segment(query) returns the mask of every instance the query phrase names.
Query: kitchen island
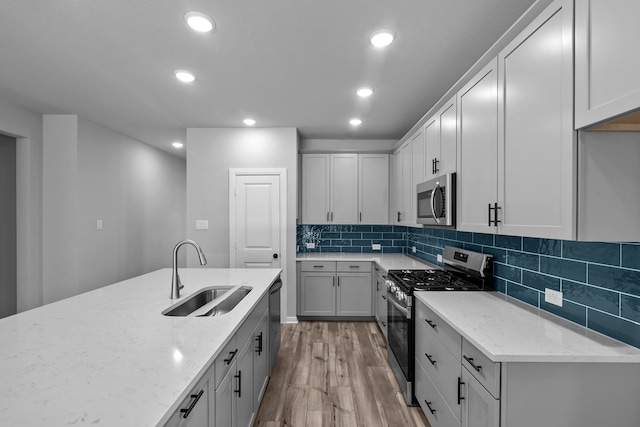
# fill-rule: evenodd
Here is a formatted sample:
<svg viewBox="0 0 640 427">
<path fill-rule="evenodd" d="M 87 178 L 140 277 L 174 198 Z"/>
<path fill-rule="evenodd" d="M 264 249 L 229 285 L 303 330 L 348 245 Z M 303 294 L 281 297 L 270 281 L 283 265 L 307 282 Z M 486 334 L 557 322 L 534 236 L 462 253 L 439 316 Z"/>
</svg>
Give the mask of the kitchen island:
<svg viewBox="0 0 640 427">
<path fill-rule="evenodd" d="M 163 269 L 50 304 L 0 320 L 0 424 L 16 426 L 72 425 L 143 426 L 161 426 L 165 424 L 213 362 L 280 274 L 281 269 L 218 269 L 196 268 L 179 270 L 183 282 L 180 301 L 204 287 L 238 285 L 248 286 L 253 289 L 235 308 L 225 315 L 214 317 L 172 317 L 161 315 L 162 311 L 178 301 L 170 299 L 171 269 Z"/>
</svg>

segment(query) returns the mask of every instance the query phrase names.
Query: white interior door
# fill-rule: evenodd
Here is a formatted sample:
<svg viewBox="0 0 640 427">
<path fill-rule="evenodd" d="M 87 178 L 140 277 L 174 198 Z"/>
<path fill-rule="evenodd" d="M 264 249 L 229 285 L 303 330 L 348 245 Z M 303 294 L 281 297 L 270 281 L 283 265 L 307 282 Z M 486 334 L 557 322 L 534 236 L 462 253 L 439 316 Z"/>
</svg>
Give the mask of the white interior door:
<svg viewBox="0 0 640 427">
<path fill-rule="evenodd" d="M 281 219 L 283 215 L 281 203 L 281 174 L 247 174 L 237 173 L 231 176 L 235 179 L 234 198 L 234 202 L 231 206 L 231 249 L 232 253 L 231 264 L 237 268 L 280 268 L 282 256 L 281 251 Z"/>
</svg>

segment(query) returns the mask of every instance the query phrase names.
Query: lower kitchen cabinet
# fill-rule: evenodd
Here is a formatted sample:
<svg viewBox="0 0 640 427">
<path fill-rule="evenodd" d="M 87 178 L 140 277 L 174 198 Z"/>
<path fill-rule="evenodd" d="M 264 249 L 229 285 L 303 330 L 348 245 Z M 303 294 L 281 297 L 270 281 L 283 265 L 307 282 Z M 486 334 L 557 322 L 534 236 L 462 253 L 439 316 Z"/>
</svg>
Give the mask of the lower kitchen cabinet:
<svg viewBox="0 0 640 427">
<path fill-rule="evenodd" d="M 462 416 L 462 427 L 499 427 L 500 407 L 500 401 L 492 396 L 473 376 L 466 368 L 462 368 L 462 382 L 466 387 L 466 394 L 464 398 L 461 402 Z"/>
<path fill-rule="evenodd" d="M 299 291 L 300 295 L 298 315 L 303 316 L 324 317 L 333 316 L 352 317 L 372 317 L 373 309 L 371 262 L 356 262 L 338 261 L 324 262 L 302 261 L 300 267 Z"/>
<path fill-rule="evenodd" d="M 384 337 L 388 338 L 387 317 L 387 292 L 386 279 L 387 271 L 386 271 L 376 264 L 374 264 L 375 275 L 374 278 L 376 291 L 375 300 L 376 300 L 375 307 L 375 317 L 379 327 L 383 333 Z"/>
<path fill-rule="evenodd" d="M 165 427 L 202 427 L 209 426 L 210 414 L 212 406 L 210 402 L 209 385 L 213 376 L 213 369 L 210 369 L 192 390 L 187 398 L 183 401 L 178 410 L 176 410 L 170 419 L 165 425 Z"/>
</svg>

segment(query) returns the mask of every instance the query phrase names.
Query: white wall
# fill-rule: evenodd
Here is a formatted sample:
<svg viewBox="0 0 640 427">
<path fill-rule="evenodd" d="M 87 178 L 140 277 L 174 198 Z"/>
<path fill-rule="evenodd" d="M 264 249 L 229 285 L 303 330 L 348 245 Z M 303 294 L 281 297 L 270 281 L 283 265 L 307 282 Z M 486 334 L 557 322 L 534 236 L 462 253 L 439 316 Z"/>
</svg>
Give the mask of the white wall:
<svg viewBox="0 0 640 427">
<path fill-rule="evenodd" d="M 229 168 L 285 168 L 287 172 L 287 187 L 286 270 L 283 275 L 283 292 L 282 319 L 295 318 L 296 312 L 295 250 L 296 238 L 297 184 L 297 164 L 298 136 L 295 128 L 207 129 L 187 129 L 187 237 L 195 240 L 202 246 L 208 261 L 207 267 L 228 267 L 230 262 L 229 249 L 229 217 L 228 172 Z M 195 230 L 195 219 L 202 220 L 209 220 L 209 230 Z M 192 267 L 200 266 L 193 250 L 189 250 L 187 264 Z"/>
<path fill-rule="evenodd" d="M 5 102 L 0 99 L 0 132 L 16 137 L 16 190 L 17 218 L 16 222 L 17 236 L 17 311 L 22 311 L 42 305 L 42 116 Z"/>
<path fill-rule="evenodd" d="M 72 115 L 44 115 L 43 120 L 44 157 L 43 162 L 43 272 L 43 303 L 55 301 L 171 265 L 172 246 L 185 236 L 186 168 L 185 160 L 166 153 L 111 130 Z M 103 220 L 103 230 L 97 230 L 97 219 Z M 168 297 L 171 283 L 166 283 Z"/>
</svg>

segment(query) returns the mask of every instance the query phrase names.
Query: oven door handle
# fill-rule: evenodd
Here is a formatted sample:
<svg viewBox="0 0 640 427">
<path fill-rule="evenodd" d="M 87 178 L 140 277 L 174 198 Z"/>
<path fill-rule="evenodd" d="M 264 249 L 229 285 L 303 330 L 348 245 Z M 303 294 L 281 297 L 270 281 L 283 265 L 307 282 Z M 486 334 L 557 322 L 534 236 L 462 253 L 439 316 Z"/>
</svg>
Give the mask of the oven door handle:
<svg viewBox="0 0 640 427">
<path fill-rule="evenodd" d="M 409 310 L 407 308 L 403 307 L 398 303 L 392 299 L 391 298 L 387 298 L 387 301 L 404 314 L 404 315 L 407 319 L 411 319 L 411 314 Z"/>
<path fill-rule="evenodd" d="M 435 211 L 435 197 L 440 187 L 439 183 L 436 183 L 435 187 L 434 188 L 431 193 L 431 209 L 433 216 L 434 220 L 439 224 L 440 223 L 440 219 L 437 215 Z"/>
</svg>

